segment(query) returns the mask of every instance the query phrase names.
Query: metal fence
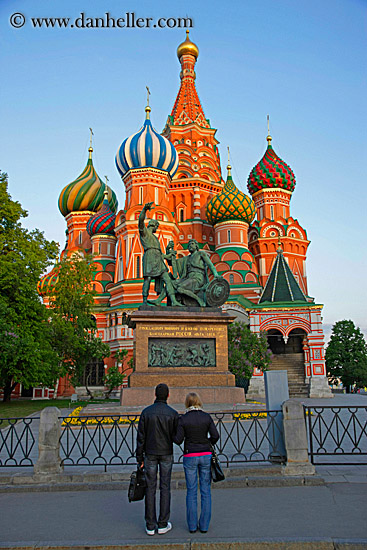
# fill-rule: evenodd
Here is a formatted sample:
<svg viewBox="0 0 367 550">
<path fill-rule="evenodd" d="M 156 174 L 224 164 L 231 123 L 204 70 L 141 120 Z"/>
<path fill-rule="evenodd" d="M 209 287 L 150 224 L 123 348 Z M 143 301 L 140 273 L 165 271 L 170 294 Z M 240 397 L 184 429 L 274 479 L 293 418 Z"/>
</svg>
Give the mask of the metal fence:
<svg viewBox="0 0 367 550">
<path fill-rule="evenodd" d="M 358 465 L 367 465 L 367 406 L 321 406 L 319 407 L 305 407 L 308 431 L 309 453 L 310 459 L 313 464 L 336 465 L 336 464 L 345 465 L 355 464 Z"/>
<path fill-rule="evenodd" d="M 60 455 L 64 467 L 75 466 L 97 466 L 105 468 L 132 464 L 136 462 L 135 453 L 139 417 L 135 415 L 61 417 Z M 218 454 L 224 466 L 247 463 L 280 462 L 286 458 L 282 454 L 282 415 L 280 411 L 261 411 L 257 412 L 235 411 L 211 413 L 221 438 L 216 445 Z M 38 436 L 40 421 L 39 417 L 12 419 L 0 419 L 0 467 L 34 466 L 38 458 Z M 183 448 L 174 444 L 174 464 L 182 464 Z"/>
<path fill-rule="evenodd" d="M 37 459 L 38 455 L 38 439 L 39 417 L 30 417 L 26 418 L 18 418 L 0 419 L 0 467 L 18 467 L 33 466 Z"/>
<path fill-rule="evenodd" d="M 104 416 L 87 416 L 76 419 L 70 417 L 62 418 L 62 434 L 60 440 L 60 453 L 64 466 L 94 466 L 99 465 L 105 467 L 135 463 L 136 438 L 139 418 L 135 415 L 108 416 L 108 425 Z M 220 412 L 212 414 L 220 436 L 217 446 L 218 455 L 225 466 L 236 463 L 259 462 L 275 461 L 279 462 L 285 459 L 282 455 L 282 416 L 280 411 L 255 412 L 237 411 L 232 413 Z M 182 463 L 183 452 L 182 448 L 174 445 L 174 464 Z"/>
</svg>

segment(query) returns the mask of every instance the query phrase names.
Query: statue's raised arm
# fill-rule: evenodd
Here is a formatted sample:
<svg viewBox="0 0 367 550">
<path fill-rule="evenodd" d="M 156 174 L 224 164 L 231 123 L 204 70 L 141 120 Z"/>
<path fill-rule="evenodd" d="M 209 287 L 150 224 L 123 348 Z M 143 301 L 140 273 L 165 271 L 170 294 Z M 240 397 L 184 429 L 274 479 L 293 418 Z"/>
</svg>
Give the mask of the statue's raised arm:
<svg viewBox="0 0 367 550">
<path fill-rule="evenodd" d="M 139 216 L 138 223 L 139 232 L 144 232 L 146 229 L 145 225 L 146 213 L 147 211 L 153 209 L 153 202 L 149 202 L 144 205 L 142 211 L 141 211 Z"/>
</svg>

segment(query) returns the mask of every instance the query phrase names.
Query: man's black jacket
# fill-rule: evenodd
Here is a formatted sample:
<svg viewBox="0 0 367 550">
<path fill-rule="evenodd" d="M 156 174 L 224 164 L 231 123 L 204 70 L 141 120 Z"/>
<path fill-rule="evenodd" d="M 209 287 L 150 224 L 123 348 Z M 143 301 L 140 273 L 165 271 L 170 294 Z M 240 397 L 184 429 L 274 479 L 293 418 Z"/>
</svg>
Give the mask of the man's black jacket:
<svg viewBox="0 0 367 550">
<path fill-rule="evenodd" d="M 167 405 L 166 401 L 156 399 L 154 404 L 144 409 L 141 414 L 138 427 L 136 456 L 139 463 L 144 460 L 144 454 L 157 455 L 161 456 L 173 454 L 173 438 L 176 432 L 179 414 L 174 409 Z"/>
</svg>

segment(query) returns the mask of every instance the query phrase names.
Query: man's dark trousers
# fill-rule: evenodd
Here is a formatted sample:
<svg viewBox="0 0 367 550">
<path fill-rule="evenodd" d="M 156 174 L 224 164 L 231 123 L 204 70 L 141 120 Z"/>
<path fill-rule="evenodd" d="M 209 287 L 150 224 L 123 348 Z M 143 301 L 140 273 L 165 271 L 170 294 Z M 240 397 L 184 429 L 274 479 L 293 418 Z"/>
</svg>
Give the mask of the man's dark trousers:
<svg viewBox="0 0 367 550">
<path fill-rule="evenodd" d="M 162 456 L 156 455 L 146 455 L 144 464 L 147 484 L 145 499 L 145 518 L 147 529 L 155 529 L 157 524 L 156 505 L 157 472 L 159 466 L 160 486 L 160 512 L 158 520 L 158 528 L 166 527 L 170 514 L 170 501 L 171 497 L 170 488 L 171 475 L 173 460 L 173 455 L 166 455 Z"/>
</svg>

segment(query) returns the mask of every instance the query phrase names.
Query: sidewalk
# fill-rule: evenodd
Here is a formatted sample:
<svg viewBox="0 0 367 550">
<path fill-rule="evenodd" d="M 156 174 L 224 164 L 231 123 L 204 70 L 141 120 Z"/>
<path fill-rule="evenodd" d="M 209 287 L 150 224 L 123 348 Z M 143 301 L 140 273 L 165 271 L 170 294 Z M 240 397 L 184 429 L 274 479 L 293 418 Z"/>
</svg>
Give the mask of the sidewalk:
<svg viewBox="0 0 367 550">
<path fill-rule="evenodd" d="M 173 524 L 172 531 L 163 536 L 147 537 L 144 528 L 144 502 L 128 503 L 126 491 L 104 491 L 0 494 L 0 548 L 82 548 L 114 550 L 144 550 L 156 546 L 165 550 L 237 550 L 242 549 L 293 550 L 297 549 L 318 550 L 367 549 L 366 511 L 367 507 L 367 483 L 347 483 L 343 482 L 311 487 L 296 487 L 217 489 L 212 493 L 213 503 L 212 521 L 207 534 L 188 534 L 185 518 L 185 491 L 173 491 L 171 520 Z"/>
<path fill-rule="evenodd" d="M 188 534 L 185 518 L 185 490 L 172 490 L 172 531 L 163 536 L 147 537 L 144 528 L 144 502 L 128 503 L 127 496 L 128 477 L 133 467 L 105 474 L 96 468 L 79 467 L 67 469 L 67 477 L 75 477 L 74 484 L 69 482 L 61 488 L 46 484 L 42 492 L 31 486 L 14 487 L 12 493 L 6 486 L 5 477 L 16 472 L 11 468 L 1 468 L 0 499 L 0 550 L 7 548 L 53 550 L 79 549 L 102 550 L 147 550 L 155 547 L 167 550 L 354 550 L 367 549 L 367 465 L 343 466 L 337 464 L 330 466 L 316 465 L 316 475 L 310 480 L 281 476 L 277 466 L 261 466 L 262 478 L 255 466 L 248 465 L 245 473 L 231 471 L 224 483 L 214 486 L 212 523 L 207 534 Z M 306 404 L 324 406 L 367 405 L 367 396 L 338 396 L 330 400 L 303 400 Z M 185 489 L 181 466 L 175 466 L 173 487 Z M 32 468 L 17 469 L 19 477 L 32 473 Z"/>
</svg>

